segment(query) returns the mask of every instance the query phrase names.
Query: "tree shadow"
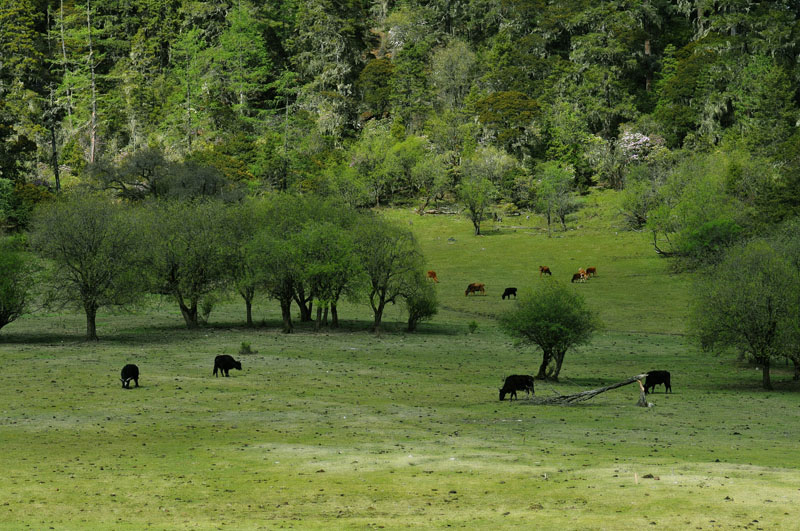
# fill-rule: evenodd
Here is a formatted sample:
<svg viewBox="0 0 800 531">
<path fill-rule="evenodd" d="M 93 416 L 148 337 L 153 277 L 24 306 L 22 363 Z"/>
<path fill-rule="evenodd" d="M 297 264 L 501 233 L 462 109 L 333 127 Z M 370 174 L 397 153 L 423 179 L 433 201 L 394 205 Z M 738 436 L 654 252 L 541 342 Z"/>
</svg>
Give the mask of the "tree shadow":
<svg viewBox="0 0 800 531">
<path fill-rule="evenodd" d="M 6 332 L 0 333 L 0 345 L 82 345 L 105 344 L 135 345 L 164 343 L 182 339 L 200 338 L 203 332 L 220 332 L 224 331 L 274 333 L 283 334 L 283 321 L 278 319 L 263 319 L 251 326 L 242 320 L 214 322 L 190 329 L 180 321 L 127 328 L 117 328 L 106 334 L 99 326 L 97 341 L 87 340 L 83 332 L 76 329 L 72 331 L 36 331 Z M 415 331 L 409 333 L 406 322 L 389 321 L 381 324 L 380 334 L 392 335 L 441 336 L 456 336 L 464 334 L 464 326 L 426 322 L 420 323 Z M 373 322 L 369 320 L 340 319 L 338 327 L 322 326 L 317 330 L 315 321 L 305 322 L 293 321 L 293 332 L 305 334 L 349 334 L 354 333 L 373 334 Z"/>
</svg>

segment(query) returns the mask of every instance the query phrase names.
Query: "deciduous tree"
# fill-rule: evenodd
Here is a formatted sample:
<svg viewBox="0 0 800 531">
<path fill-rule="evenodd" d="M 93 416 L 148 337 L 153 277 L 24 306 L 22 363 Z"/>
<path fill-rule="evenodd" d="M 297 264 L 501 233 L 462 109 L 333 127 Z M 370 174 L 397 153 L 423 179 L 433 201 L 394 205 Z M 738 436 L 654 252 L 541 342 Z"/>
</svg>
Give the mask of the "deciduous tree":
<svg viewBox="0 0 800 531">
<path fill-rule="evenodd" d="M 230 249 L 226 244 L 229 238 L 225 224 L 225 206 L 222 202 L 213 200 L 197 200 L 193 201 L 164 201 L 149 205 L 146 214 L 150 223 L 147 233 L 148 264 L 153 291 L 174 297 L 188 328 L 199 327 L 198 308 L 202 299 L 224 285 L 230 257 Z"/>
<path fill-rule="evenodd" d="M 691 311 L 691 325 L 704 351 L 722 347 L 736 347 L 762 368 L 762 386 L 766 389 L 772 389 L 770 374 L 770 363 L 785 356 L 786 339 L 794 333 L 798 316 L 797 310 L 800 299 L 800 278 L 796 268 L 767 241 L 758 240 L 731 248 L 720 263 L 700 277 L 693 290 L 694 300 Z"/>
<path fill-rule="evenodd" d="M 507 333 L 539 347 L 542 352 L 542 361 L 536 378 L 558 380 L 565 354 L 571 348 L 588 342 L 599 325 L 599 320 L 595 313 L 587 307 L 583 297 L 569 287 L 555 281 L 540 282 L 532 292 L 521 294 L 513 309 L 501 315 L 500 324 Z M 552 362 L 553 368 L 547 368 Z"/>
<path fill-rule="evenodd" d="M 142 227 L 138 226 L 128 208 L 95 196 L 75 196 L 38 208 L 35 214 L 30 237 L 32 248 L 52 263 L 45 280 L 49 288 L 49 298 L 52 303 L 81 306 L 86 315 L 86 339 L 97 340 L 96 321 L 97 310 L 104 307 L 122 307 L 132 304 L 144 290 L 141 248 Z"/>
<path fill-rule="evenodd" d="M 416 240 L 411 232 L 377 218 L 363 220 L 357 229 L 356 240 L 357 252 L 366 275 L 368 284 L 368 298 L 374 315 L 373 330 L 379 333 L 384 309 L 388 303 L 393 303 L 405 296 L 410 282 L 418 275 L 422 275 L 422 255 Z"/>
</svg>

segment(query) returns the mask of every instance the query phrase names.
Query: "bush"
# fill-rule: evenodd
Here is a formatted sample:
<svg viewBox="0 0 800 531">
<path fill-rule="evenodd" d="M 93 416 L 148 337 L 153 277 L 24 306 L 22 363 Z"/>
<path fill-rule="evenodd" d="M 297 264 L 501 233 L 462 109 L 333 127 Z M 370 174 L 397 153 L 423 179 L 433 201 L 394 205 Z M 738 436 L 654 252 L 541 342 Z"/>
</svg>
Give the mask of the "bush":
<svg viewBox="0 0 800 531">
<path fill-rule="evenodd" d="M 722 253 L 742 237 L 744 230 L 739 224 L 732 220 L 723 218 L 709 221 L 694 229 L 689 231 L 682 240 L 680 246 L 682 253 L 689 257 L 699 260 L 715 262 Z"/>
<path fill-rule="evenodd" d="M 417 324 L 422 321 L 430 319 L 438 312 L 438 303 L 433 285 L 420 276 L 410 292 L 406 294 L 405 300 L 408 311 L 408 331 L 412 331 L 416 330 Z"/>
<path fill-rule="evenodd" d="M 242 342 L 241 345 L 239 352 L 240 355 L 255 354 L 258 352 L 253 350 L 252 351 L 251 344 L 248 342 Z"/>
</svg>

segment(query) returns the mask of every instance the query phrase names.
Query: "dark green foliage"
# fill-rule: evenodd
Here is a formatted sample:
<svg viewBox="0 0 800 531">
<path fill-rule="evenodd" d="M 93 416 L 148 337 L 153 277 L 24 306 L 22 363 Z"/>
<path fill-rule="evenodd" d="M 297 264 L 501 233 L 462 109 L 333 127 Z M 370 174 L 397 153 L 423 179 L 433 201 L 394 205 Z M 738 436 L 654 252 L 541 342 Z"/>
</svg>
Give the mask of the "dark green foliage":
<svg viewBox="0 0 800 531">
<path fill-rule="evenodd" d="M 53 195 L 46 187 L 30 183 L 14 182 L 7 179 L 0 178 L 0 226 L 10 231 L 16 231 L 27 228 L 33 210 L 37 204 L 51 200 Z"/>
<path fill-rule="evenodd" d="M 365 108 L 363 117 L 368 119 L 373 117 L 384 118 L 389 109 L 391 90 L 391 81 L 394 68 L 392 61 L 385 57 L 372 60 L 368 62 L 360 73 L 357 85 Z"/>
<path fill-rule="evenodd" d="M 28 311 L 34 279 L 33 274 L 33 263 L 30 256 L 23 252 L 19 240 L 3 239 L 0 243 L 0 329 L 12 322 Z"/>
<path fill-rule="evenodd" d="M 4 95 L 0 88 L 0 178 L 16 182 L 22 179 L 24 166 L 36 149 L 36 145 L 26 134 L 15 131 L 15 116 L 4 99 Z"/>
<path fill-rule="evenodd" d="M 496 144 L 513 153 L 522 154 L 531 141 L 531 128 L 538 117 L 540 104 L 536 101 L 519 92 L 512 91 L 510 92 L 496 92 L 482 99 L 475 104 L 478 120 L 495 140 Z"/>
</svg>

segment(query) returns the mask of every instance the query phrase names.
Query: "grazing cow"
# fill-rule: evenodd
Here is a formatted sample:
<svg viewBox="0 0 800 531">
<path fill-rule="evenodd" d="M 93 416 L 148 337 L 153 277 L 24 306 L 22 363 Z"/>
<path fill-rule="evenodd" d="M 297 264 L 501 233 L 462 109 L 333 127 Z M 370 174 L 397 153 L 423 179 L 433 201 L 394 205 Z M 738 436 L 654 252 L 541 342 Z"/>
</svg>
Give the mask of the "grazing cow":
<svg viewBox="0 0 800 531">
<path fill-rule="evenodd" d="M 544 274 L 552 276 L 550 275 L 552 275 L 549 267 L 547 266 L 539 266 L 540 276 L 540 277 Z"/>
<path fill-rule="evenodd" d="M 485 284 L 481 283 L 472 283 L 468 285 L 468 286 L 465 292 L 465 296 L 471 293 L 475 293 L 479 292 L 485 295 Z"/>
<path fill-rule="evenodd" d="M 499 389 L 499 397 L 500 401 L 504 400 L 506 394 L 510 394 L 510 401 L 517 397 L 516 391 L 526 391 L 529 397 L 531 393 L 535 394 L 533 377 L 529 375 L 511 375 L 506 378 L 503 387 Z"/>
<path fill-rule="evenodd" d="M 591 277 L 592 276 L 596 276 L 597 274 L 596 267 L 595 267 L 591 266 L 593 267 L 588 267 L 586 270 L 587 276 Z"/>
<path fill-rule="evenodd" d="M 517 288 L 513 287 L 509 287 L 504 289 L 504 291 L 501 297 L 504 300 L 507 296 L 510 300 L 510 296 L 513 295 L 516 300 L 517 294 Z"/>
<path fill-rule="evenodd" d="M 649 371 L 646 377 L 644 387 L 646 395 L 649 389 L 652 391 L 656 385 L 661 384 L 665 385 L 665 394 L 668 390 L 672 394 L 670 376 L 670 372 L 663 370 L 658 370 L 654 371 Z"/>
<path fill-rule="evenodd" d="M 428 270 L 430 271 L 427 271 L 427 279 L 433 280 L 436 283 L 440 282 L 439 281 L 436 272 L 432 270 Z"/>
<path fill-rule="evenodd" d="M 241 362 L 235 360 L 232 356 L 228 355 L 219 355 L 215 357 L 213 373 L 216 377 L 218 369 L 225 377 L 229 377 L 229 370 L 233 369 L 242 370 Z"/>
<path fill-rule="evenodd" d="M 577 281 L 580 282 L 584 282 L 586 279 L 586 274 L 584 273 L 579 272 L 574 274 L 573 275 L 571 281 L 573 283 Z"/>
<path fill-rule="evenodd" d="M 137 366 L 133 364 L 128 364 L 123 367 L 121 371 L 121 375 L 120 379 L 122 383 L 122 387 L 125 388 L 130 389 L 130 382 L 132 379 L 135 383 L 135 387 L 139 387 L 138 381 L 139 375 L 139 370 Z"/>
</svg>

